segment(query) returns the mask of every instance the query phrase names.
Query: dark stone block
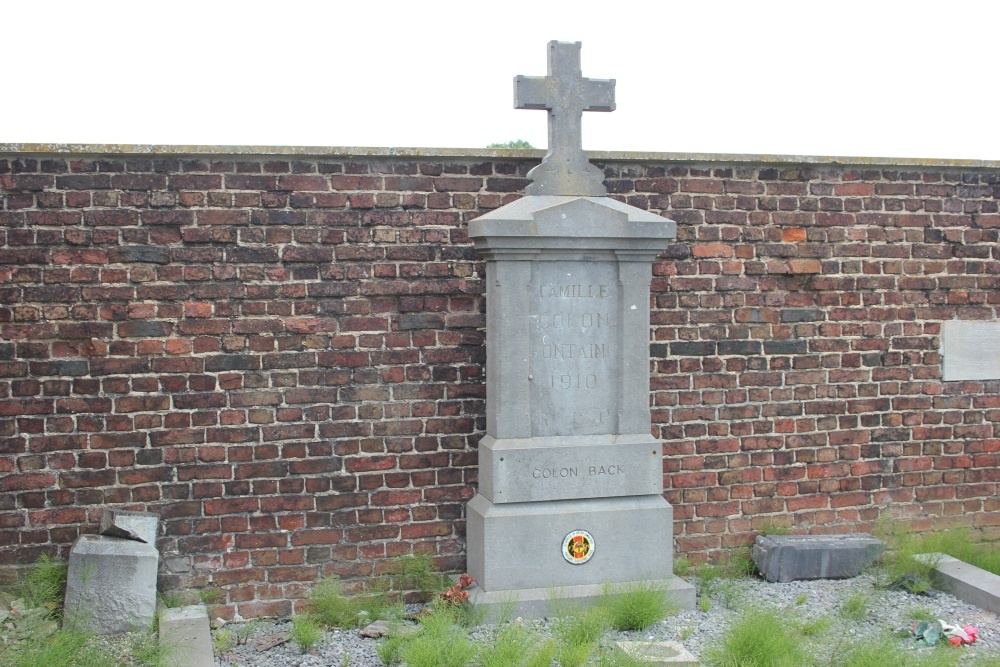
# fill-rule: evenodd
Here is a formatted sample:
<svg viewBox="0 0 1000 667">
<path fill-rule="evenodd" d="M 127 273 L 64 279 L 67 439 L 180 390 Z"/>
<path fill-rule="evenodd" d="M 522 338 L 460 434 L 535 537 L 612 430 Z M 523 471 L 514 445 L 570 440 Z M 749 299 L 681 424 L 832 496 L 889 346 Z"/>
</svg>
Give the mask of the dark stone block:
<svg viewBox="0 0 1000 667">
<path fill-rule="evenodd" d="M 784 583 L 797 580 L 848 578 L 857 576 L 884 551 L 884 543 L 868 534 L 859 533 L 851 535 L 780 535 L 758 536 L 752 551 L 752 557 L 758 569 L 768 581 Z"/>
<path fill-rule="evenodd" d="M 399 330 L 430 329 L 445 329 L 445 316 L 441 313 L 403 313 L 400 317 Z"/>
<path fill-rule="evenodd" d="M 112 253 L 112 259 L 118 263 L 145 263 L 166 264 L 170 262 L 170 256 L 169 249 L 164 247 L 148 246 L 127 246 L 118 249 Z"/>
<path fill-rule="evenodd" d="M 703 356 L 714 355 L 716 352 L 716 343 L 713 341 L 696 341 L 692 342 L 676 342 L 670 344 L 671 354 L 675 356 Z"/>
<path fill-rule="evenodd" d="M 757 341 L 741 340 L 725 340 L 719 342 L 717 347 L 719 355 L 747 355 L 760 354 L 761 350 L 761 342 Z"/>
<path fill-rule="evenodd" d="M 785 340 L 783 341 L 768 341 L 764 342 L 764 352 L 767 354 L 805 354 L 808 350 L 808 342 L 805 340 Z"/>
<path fill-rule="evenodd" d="M 136 320 L 118 324 L 118 333 L 120 337 L 163 337 L 168 336 L 172 333 L 173 325 L 171 322 L 161 321 L 150 321 Z"/>
<path fill-rule="evenodd" d="M 821 321 L 823 320 L 823 311 L 818 309 L 787 309 L 781 312 L 781 321 L 787 323 Z"/>
</svg>

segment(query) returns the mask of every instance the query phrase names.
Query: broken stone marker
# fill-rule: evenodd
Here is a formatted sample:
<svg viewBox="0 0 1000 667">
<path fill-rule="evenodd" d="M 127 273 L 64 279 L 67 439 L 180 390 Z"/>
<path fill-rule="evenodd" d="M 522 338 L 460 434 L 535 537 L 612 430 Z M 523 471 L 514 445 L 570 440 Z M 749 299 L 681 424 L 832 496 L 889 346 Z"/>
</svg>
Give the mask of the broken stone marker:
<svg viewBox="0 0 1000 667">
<path fill-rule="evenodd" d="M 102 512 L 99 532 L 102 535 L 145 542 L 155 546 L 158 529 L 159 516 L 153 513 L 104 508 Z"/>
<path fill-rule="evenodd" d="M 137 541 L 99 535 L 81 535 L 70 551 L 65 602 L 65 614 L 67 621 L 79 628 L 89 630 L 98 634 L 119 634 L 132 631 L 148 632 L 152 627 L 155 613 L 158 552 L 151 544 Z"/>
<path fill-rule="evenodd" d="M 208 615 L 205 605 L 194 605 L 184 607 L 163 609 L 159 621 L 159 639 L 161 647 L 166 647 L 168 661 L 187 667 L 214 667 L 214 660 Z"/>
<path fill-rule="evenodd" d="M 856 576 L 882 553 L 885 544 L 868 534 L 859 533 L 851 535 L 778 535 L 758 536 L 752 550 L 752 557 L 758 569 L 768 581 L 785 583 L 798 580 L 848 578 Z"/>
<path fill-rule="evenodd" d="M 615 643 L 619 650 L 623 652 L 631 659 L 640 661 L 644 664 L 656 666 L 667 665 L 677 667 L 700 667 L 697 658 L 677 642 L 655 642 L 619 641 Z"/>
</svg>

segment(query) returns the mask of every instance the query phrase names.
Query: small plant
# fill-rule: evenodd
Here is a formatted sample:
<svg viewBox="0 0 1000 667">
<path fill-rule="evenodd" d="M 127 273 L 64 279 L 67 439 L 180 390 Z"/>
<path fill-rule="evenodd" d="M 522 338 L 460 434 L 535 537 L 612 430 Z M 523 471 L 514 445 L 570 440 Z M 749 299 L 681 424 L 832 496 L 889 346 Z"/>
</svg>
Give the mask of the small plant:
<svg viewBox="0 0 1000 667">
<path fill-rule="evenodd" d="M 678 633 L 678 637 L 681 641 L 685 641 L 691 637 L 694 631 L 694 627 L 689 626 L 685 626 L 680 628 Z"/>
<path fill-rule="evenodd" d="M 531 642 L 527 632 L 522 626 L 513 624 L 504 624 L 495 634 L 492 640 L 480 649 L 476 662 L 482 667 L 511 667 L 519 664 L 525 652 L 526 647 L 530 646 Z"/>
<path fill-rule="evenodd" d="M 668 594 L 663 586 L 654 581 L 640 582 L 605 587 L 600 604 L 605 608 L 610 625 L 619 630 L 642 630 L 680 611 L 680 606 Z"/>
<path fill-rule="evenodd" d="M 818 617 L 804 620 L 797 625 L 800 634 L 805 637 L 814 637 L 819 636 L 826 632 L 833 623 L 832 619 L 827 616 L 820 616 Z"/>
<path fill-rule="evenodd" d="M 400 661 L 400 655 L 405 642 L 403 638 L 397 635 L 390 634 L 379 641 L 376 646 L 376 651 L 379 657 L 385 665 L 391 665 Z"/>
<path fill-rule="evenodd" d="M 198 596 L 203 603 L 207 605 L 212 605 L 219 604 L 225 601 L 225 593 L 220 589 L 213 586 L 209 586 L 198 591 Z"/>
<path fill-rule="evenodd" d="M 578 667 L 586 663 L 597 647 L 598 643 L 609 627 L 609 618 L 606 610 L 601 605 L 581 612 L 564 614 L 553 622 L 553 632 L 557 641 L 557 660 L 561 667 Z"/>
<path fill-rule="evenodd" d="M 468 598 L 468 594 L 465 589 L 474 584 L 474 578 L 464 572 L 455 585 L 438 594 L 438 598 L 453 605 L 458 606 L 462 605 Z"/>
<path fill-rule="evenodd" d="M 445 586 L 445 578 L 435 567 L 433 558 L 430 554 L 412 553 L 397 559 L 399 572 L 393 586 L 398 590 L 417 590 L 418 599 L 422 602 L 428 602 L 434 595 L 438 591 Z"/>
<path fill-rule="evenodd" d="M 702 661 L 709 667 L 792 667 L 805 664 L 805 655 L 801 640 L 792 625 L 775 611 L 769 609 L 749 608 L 736 620 L 719 643 L 708 647 L 702 655 Z"/>
<path fill-rule="evenodd" d="M 685 556 L 679 556 L 674 559 L 673 568 L 674 574 L 679 577 L 686 577 L 692 572 L 693 566 L 689 559 Z"/>
<path fill-rule="evenodd" d="M 212 635 L 212 643 L 213 653 L 218 656 L 223 654 L 229 651 L 237 645 L 232 630 L 227 628 L 218 630 Z"/>
<path fill-rule="evenodd" d="M 457 625 L 457 610 L 453 604 L 439 603 L 434 606 L 434 612 L 419 618 L 422 631 L 404 643 L 398 655 L 410 667 L 463 667 L 475 656 L 476 649 L 462 628 Z"/>
<path fill-rule="evenodd" d="M 558 652 L 558 645 L 556 641 L 552 639 L 548 639 L 539 643 L 532 647 L 532 651 L 528 655 L 523 667 L 550 667 Z"/>
<path fill-rule="evenodd" d="M 310 650 L 323 636 L 323 631 L 315 621 L 308 615 L 300 615 L 294 617 L 292 622 L 291 637 L 298 644 L 300 652 L 304 654 Z"/>
<path fill-rule="evenodd" d="M 907 610 L 906 614 L 907 618 L 916 621 L 929 621 L 934 620 L 935 617 L 931 610 L 926 607 L 912 607 Z"/>
<path fill-rule="evenodd" d="M 796 595 L 794 602 L 796 606 L 800 606 L 805 604 L 808 600 L 808 594 L 805 592 L 801 592 Z"/>
<path fill-rule="evenodd" d="M 67 573 L 67 566 L 65 562 L 42 555 L 34 564 L 25 577 L 19 581 L 16 587 L 17 596 L 22 600 L 26 608 L 44 608 L 50 615 L 59 616 L 65 596 Z"/>
<path fill-rule="evenodd" d="M 157 601 L 165 608 L 176 608 L 184 605 L 184 595 L 173 593 L 165 593 L 157 592 Z"/>
<path fill-rule="evenodd" d="M 858 621 L 862 620 L 868 615 L 870 598 L 865 592 L 858 591 L 850 595 L 842 601 L 839 608 L 839 612 L 842 618 L 849 620 Z"/>
<path fill-rule="evenodd" d="M 373 590 L 357 596 L 344 595 L 339 578 L 327 578 L 319 581 L 310 592 L 308 602 L 310 614 L 317 623 L 324 627 L 355 628 L 380 618 L 388 618 L 399 614 L 399 606 L 391 603 L 387 591 L 387 581 L 378 580 L 372 583 Z"/>
<path fill-rule="evenodd" d="M 705 595 L 703 595 L 698 598 L 698 607 L 701 612 L 706 613 L 711 610 L 712 605 L 712 601 Z"/>
<path fill-rule="evenodd" d="M 233 636 L 237 645 L 247 645 L 250 639 L 258 630 L 262 623 L 261 619 L 255 618 L 238 625 L 233 628 Z"/>
</svg>

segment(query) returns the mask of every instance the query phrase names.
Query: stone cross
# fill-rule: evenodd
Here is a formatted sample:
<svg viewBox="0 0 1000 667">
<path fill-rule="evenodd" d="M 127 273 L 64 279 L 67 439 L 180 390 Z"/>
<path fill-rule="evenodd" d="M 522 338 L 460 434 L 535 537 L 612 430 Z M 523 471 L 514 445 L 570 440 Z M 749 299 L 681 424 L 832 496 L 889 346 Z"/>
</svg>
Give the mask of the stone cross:
<svg viewBox="0 0 1000 667">
<path fill-rule="evenodd" d="M 615 109 L 614 92 L 615 80 L 583 79 L 580 60 L 581 42 L 549 41 L 548 46 L 548 75 L 544 77 L 515 76 L 515 109 L 548 109 L 548 151 L 542 163 L 527 173 L 533 182 L 525 189 L 528 195 L 605 196 L 604 175 L 602 171 L 590 163 L 583 152 L 581 130 L 583 111 L 611 111 Z"/>
</svg>

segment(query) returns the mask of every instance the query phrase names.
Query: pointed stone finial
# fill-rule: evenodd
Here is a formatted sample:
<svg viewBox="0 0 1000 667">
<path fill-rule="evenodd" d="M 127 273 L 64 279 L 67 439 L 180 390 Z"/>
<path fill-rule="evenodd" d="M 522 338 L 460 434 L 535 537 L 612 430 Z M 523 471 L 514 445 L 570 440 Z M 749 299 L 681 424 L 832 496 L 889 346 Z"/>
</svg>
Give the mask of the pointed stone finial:
<svg viewBox="0 0 1000 667">
<path fill-rule="evenodd" d="M 602 171 L 590 163 L 583 152 L 581 129 L 583 111 L 611 111 L 615 109 L 614 92 L 615 80 L 583 79 L 580 59 L 581 43 L 552 41 L 548 45 L 548 75 L 544 77 L 516 76 L 514 80 L 515 109 L 548 109 L 548 151 L 542 162 L 527 174 L 533 182 L 525 189 L 528 195 L 602 196 L 607 195 Z"/>
</svg>

